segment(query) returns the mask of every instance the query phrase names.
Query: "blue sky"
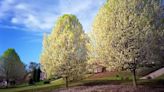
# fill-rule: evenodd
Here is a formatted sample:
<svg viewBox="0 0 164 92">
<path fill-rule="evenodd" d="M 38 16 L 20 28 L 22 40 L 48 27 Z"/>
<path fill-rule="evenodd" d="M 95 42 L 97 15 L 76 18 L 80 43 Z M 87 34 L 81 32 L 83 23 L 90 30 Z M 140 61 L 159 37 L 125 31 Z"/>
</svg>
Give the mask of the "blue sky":
<svg viewBox="0 0 164 92">
<path fill-rule="evenodd" d="M 25 64 L 29 64 L 30 61 L 39 62 L 39 58 L 42 50 L 42 42 L 43 34 L 46 33 L 50 33 L 55 24 L 56 21 L 58 17 L 64 14 L 73 14 L 77 16 L 79 20 L 82 24 L 85 31 L 85 32 L 89 32 L 91 29 L 92 22 L 100 7 L 104 4 L 105 0 L 0 0 L 0 55 L 2 55 L 4 51 L 8 49 L 9 48 L 14 48 L 19 55 L 21 59 Z"/>
</svg>

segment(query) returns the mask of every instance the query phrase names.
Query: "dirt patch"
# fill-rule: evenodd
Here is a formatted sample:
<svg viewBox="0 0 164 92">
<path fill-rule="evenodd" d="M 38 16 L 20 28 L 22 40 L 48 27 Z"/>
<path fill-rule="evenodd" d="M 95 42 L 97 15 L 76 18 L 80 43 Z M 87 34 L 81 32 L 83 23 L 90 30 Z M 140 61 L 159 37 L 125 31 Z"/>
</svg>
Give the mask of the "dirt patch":
<svg viewBox="0 0 164 92">
<path fill-rule="evenodd" d="M 143 86 L 139 86 L 136 88 L 132 87 L 134 86 L 126 85 L 103 85 L 99 86 L 82 86 L 72 87 L 68 89 L 63 88 L 52 91 L 53 92 L 164 92 L 164 86 L 153 87 Z"/>
</svg>

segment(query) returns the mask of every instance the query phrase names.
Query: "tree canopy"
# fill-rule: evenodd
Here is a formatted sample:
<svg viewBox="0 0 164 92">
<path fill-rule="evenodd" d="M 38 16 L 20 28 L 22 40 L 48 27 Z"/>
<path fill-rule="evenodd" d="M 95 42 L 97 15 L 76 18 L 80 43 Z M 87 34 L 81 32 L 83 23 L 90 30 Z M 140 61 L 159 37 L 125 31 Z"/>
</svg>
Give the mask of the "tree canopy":
<svg viewBox="0 0 164 92">
<path fill-rule="evenodd" d="M 25 73 L 25 67 L 21 60 L 20 59 L 19 55 L 18 55 L 14 49 L 10 48 L 9 49 L 5 51 L 3 55 L 1 57 L 1 62 L 0 60 L 1 64 L 0 62 L 1 67 L 1 71 L 4 75 L 7 80 L 11 79 L 15 79 L 13 80 L 18 79 L 22 79 L 24 77 Z"/>
<path fill-rule="evenodd" d="M 105 5 L 101 8 L 97 15 L 93 24 L 93 32 L 95 39 L 95 48 L 97 52 L 98 56 L 99 59 L 107 63 L 111 62 L 112 63 L 116 65 L 118 65 L 124 62 L 130 61 L 136 59 L 142 59 L 138 61 L 151 61 L 153 62 L 155 57 L 157 58 L 156 59 L 160 57 L 161 56 L 156 56 L 158 54 L 152 49 L 157 49 L 159 45 L 157 44 L 157 40 L 161 37 L 159 34 L 163 33 L 162 24 L 160 21 L 161 20 L 160 15 L 162 13 L 158 12 L 160 11 L 159 0 L 147 1 L 149 0 L 136 0 L 138 1 L 132 0 L 108 0 Z"/>
<path fill-rule="evenodd" d="M 84 72 L 85 67 L 84 65 L 86 61 L 87 56 L 86 41 L 85 33 L 84 32 L 82 26 L 76 16 L 72 15 L 65 14 L 58 19 L 57 23 L 53 29 L 51 33 L 52 34 L 46 35 L 44 36 L 43 45 L 43 49 L 41 57 L 41 68 L 46 74 L 47 78 L 51 78 L 55 76 L 56 75 L 63 77 L 63 76 L 67 76 L 71 81 L 72 78 L 72 80 L 80 78 Z M 74 73 L 76 74 L 71 74 Z"/>
<path fill-rule="evenodd" d="M 96 17 L 93 24 L 93 32 L 92 32 L 95 38 L 93 39 L 95 40 L 93 44 L 96 46 L 93 46 L 96 52 L 96 59 L 106 64 L 110 67 L 114 67 L 118 69 L 122 67 L 130 69 L 130 70 L 135 72 L 135 70 L 138 66 L 150 63 L 161 63 L 162 59 L 162 56 L 158 53 L 162 50 L 160 49 L 162 45 L 158 45 L 160 44 L 159 40 L 164 37 L 160 35 L 164 33 L 163 26 L 161 22 L 160 1 L 159 3 L 160 0 L 107 0 L 107 1 L 103 7 L 101 8 Z"/>
</svg>

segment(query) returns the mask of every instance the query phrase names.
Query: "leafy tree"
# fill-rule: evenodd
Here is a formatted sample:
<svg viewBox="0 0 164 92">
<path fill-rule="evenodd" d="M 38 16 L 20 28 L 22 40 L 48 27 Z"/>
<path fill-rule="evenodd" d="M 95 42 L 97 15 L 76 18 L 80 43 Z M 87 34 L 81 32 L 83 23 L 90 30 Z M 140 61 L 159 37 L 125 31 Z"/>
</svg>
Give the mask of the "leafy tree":
<svg viewBox="0 0 164 92">
<path fill-rule="evenodd" d="M 3 66 L 3 59 L 1 55 L 0 57 L 0 77 L 5 77 Z"/>
<path fill-rule="evenodd" d="M 82 26 L 78 20 L 74 15 L 70 15 L 66 14 L 59 18 L 55 27 L 50 35 L 46 36 L 46 35 L 44 36 L 43 45 L 43 51 L 41 57 L 41 69 L 46 73 L 46 77 L 49 78 L 51 78 L 55 76 L 56 75 L 61 77 L 66 78 L 66 84 L 68 83 L 67 81 L 75 80 L 80 79 L 82 78 L 85 70 L 85 63 L 87 56 L 86 41 L 86 37 L 84 32 L 82 28 Z"/>
<path fill-rule="evenodd" d="M 97 60 L 98 58 L 98 54 L 96 48 L 97 48 L 96 39 L 94 38 L 96 38 L 93 32 L 89 32 L 91 33 L 88 33 L 88 40 L 87 44 L 88 54 L 88 64 L 91 65 L 99 60 Z"/>
<path fill-rule="evenodd" d="M 10 80 L 19 80 L 23 78 L 25 74 L 25 67 L 23 63 L 21 62 L 20 58 L 17 53 L 16 53 L 14 49 L 10 48 L 9 49 L 5 51 L 1 58 L 0 64 L 2 72 L 3 73 L 5 77 L 7 82 Z"/>
<path fill-rule="evenodd" d="M 96 17 L 93 26 L 93 32 L 95 39 L 94 48 L 97 54 L 96 58 L 104 63 L 109 65 L 111 67 L 119 68 L 127 69 L 131 71 L 133 75 L 133 81 L 135 86 L 136 84 L 136 69 L 137 69 L 141 66 L 153 65 L 151 64 L 154 63 L 160 63 L 162 59 L 161 55 L 157 54 L 161 51 L 158 39 L 164 38 L 159 34 L 163 34 L 164 31 L 163 31 L 160 14 L 160 8 L 159 1 L 161 0 L 107 0 L 107 1 L 103 7 L 101 8 Z"/>
</svg>

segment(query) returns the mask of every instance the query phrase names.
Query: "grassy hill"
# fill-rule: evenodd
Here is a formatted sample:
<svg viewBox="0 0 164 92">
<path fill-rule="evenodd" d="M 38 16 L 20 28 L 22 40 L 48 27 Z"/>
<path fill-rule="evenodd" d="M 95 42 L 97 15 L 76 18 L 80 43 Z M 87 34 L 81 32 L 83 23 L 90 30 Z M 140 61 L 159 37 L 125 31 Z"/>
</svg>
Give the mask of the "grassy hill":
<svg viewBox="0 0 164 92">
<path fill-rule="evenodd" d="M 111 85 L 131 85 L 132 83 L 132 78 L 130 73 L 128 72 L 103 72 L 105 73 L 91 74 L 87 75 L 86 79 L 76 82 L 72 82 L 68 85 L 71 87 L 85 86 L 86 87 L 94 86 Z M 43 82 L 36 83 L 35 85 L 30 86 L 26 84 L 17 86 L 16 88 L 0 89 L 0 92 L 51 92 L 53 90 L 60 88 L 65 88 L 64 82 L 63 79 L 60 79 L 52 81 L 51 82 L 50 84 L 43 84 Z M 140 80 L 139 79 L 138 84 L 142 85 L 146 85 L 151 86 L 160 85 L 164 83 L 164 74 L 162 77 L 161 75 L 158 79 L 150 80 Z"/>
</svg>

